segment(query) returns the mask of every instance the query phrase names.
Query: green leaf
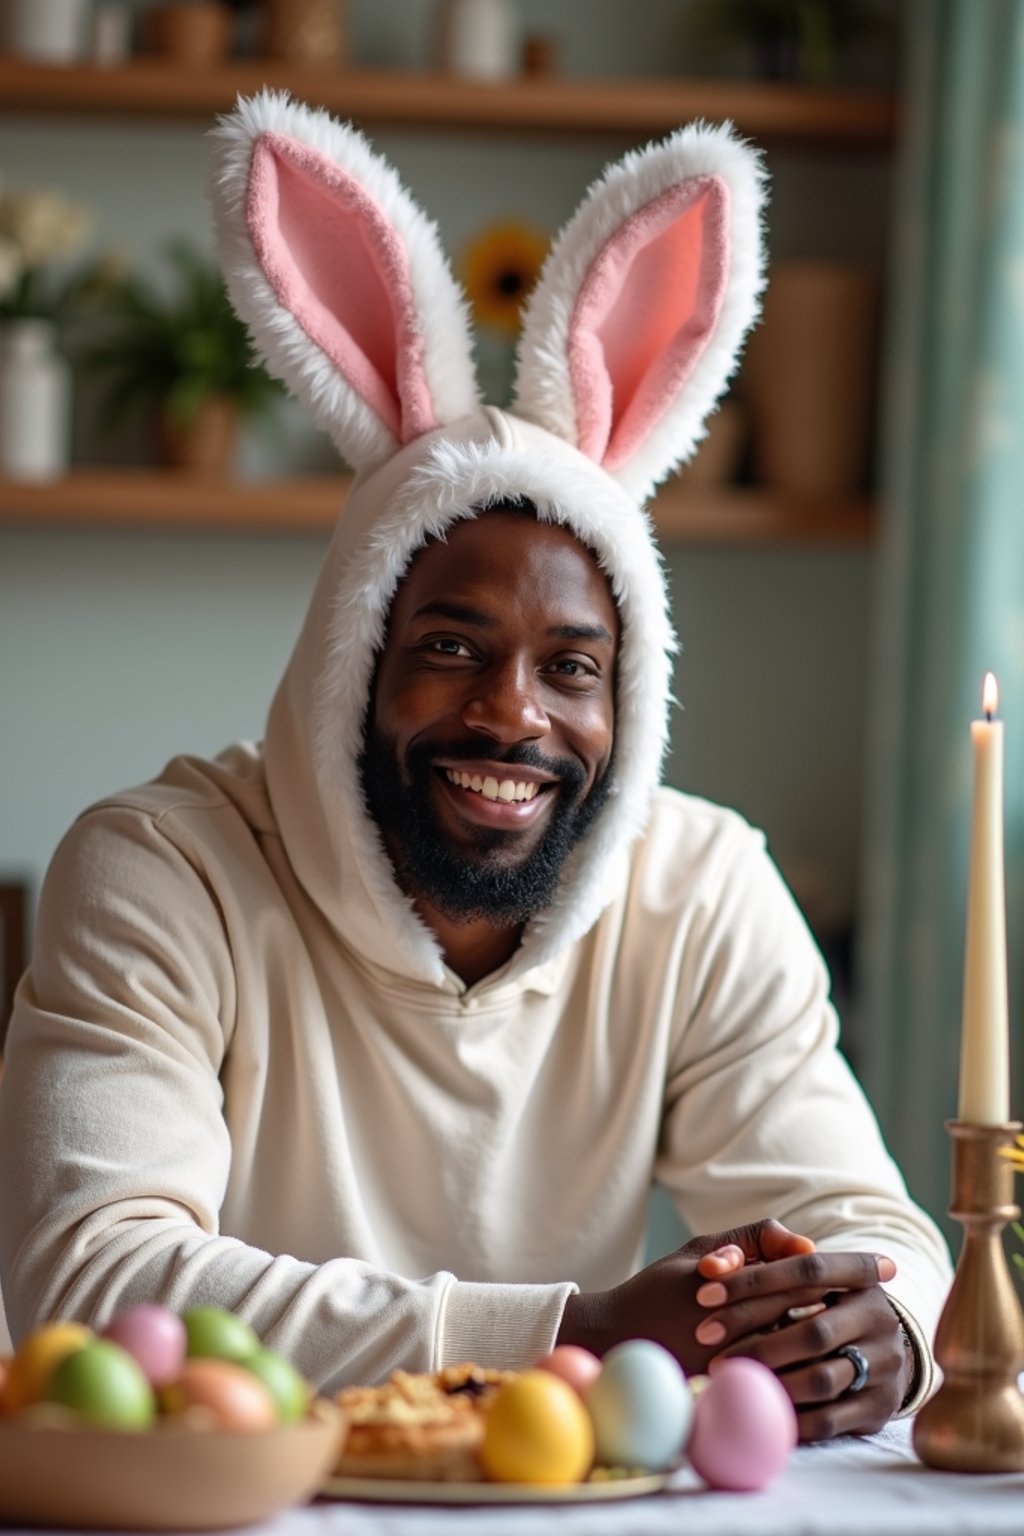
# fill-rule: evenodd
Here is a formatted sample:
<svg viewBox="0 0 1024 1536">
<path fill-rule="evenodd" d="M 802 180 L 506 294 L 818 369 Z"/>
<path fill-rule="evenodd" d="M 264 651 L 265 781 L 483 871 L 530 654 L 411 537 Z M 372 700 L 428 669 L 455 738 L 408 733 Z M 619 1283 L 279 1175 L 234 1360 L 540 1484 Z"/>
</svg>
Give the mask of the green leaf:
<svg viewBox="0 0 1024 1536">
<path fill-rule="evenodd" d="M 223 279 L 215 263 L 184 240 L 168 242 L 161 255 L 170 286 L 161 288 L 153 278 L 136 276 L 121 282 L 101 306 L 103 334 L 80 354 L 83 367 L 94 371 L 106 381 L 106 413 L 112 420 L 166 406 L 180 422 L 194 415 L 203 399 L 215 394 L 230 396 L 241 413 L 254 415 L 264 411 L 283 393 L 280 385 L 255 361 L 246 328 L 232 308 Z"/>
</svg>

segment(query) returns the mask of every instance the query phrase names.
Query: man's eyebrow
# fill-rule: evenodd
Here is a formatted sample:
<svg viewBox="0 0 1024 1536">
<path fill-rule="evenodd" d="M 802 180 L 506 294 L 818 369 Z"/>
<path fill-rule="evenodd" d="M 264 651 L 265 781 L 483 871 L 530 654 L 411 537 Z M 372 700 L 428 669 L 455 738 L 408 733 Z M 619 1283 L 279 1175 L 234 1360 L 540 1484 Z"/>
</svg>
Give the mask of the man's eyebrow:
<svg viewBox="0 0 1024 1536">
<path fill-rule="evenodd" d="M 614 644 L 614 637 L 604 625 L 599 624 L 568 624 L 552 626 L 545 632 L 549 637 L 570 640 L 589 640 Z"/>
<path fill-rule="evenodd" d="M 439 599 L 421 605 L 413 614 L 413 618 L 430 615 L 447 618 L 453 621 L 485 628 L 496 628 L 499 622 L 497 618 L 467 606 Z"/>
<path fill-rule="evenodd" d="M 489 629 L 497 628 L 500 621 L 494 616 L 468 606 L 441 599 L 436 599 L 419 606 L 412 615 L 414 619 L 426 616 L 444 617 L 456 622 Z M 545 632 L 547 637 L 568 640 L 586 640 L 614 644 L 614 637 L 603 624 L 566 623 L 549 627 Z"/>
</svg>

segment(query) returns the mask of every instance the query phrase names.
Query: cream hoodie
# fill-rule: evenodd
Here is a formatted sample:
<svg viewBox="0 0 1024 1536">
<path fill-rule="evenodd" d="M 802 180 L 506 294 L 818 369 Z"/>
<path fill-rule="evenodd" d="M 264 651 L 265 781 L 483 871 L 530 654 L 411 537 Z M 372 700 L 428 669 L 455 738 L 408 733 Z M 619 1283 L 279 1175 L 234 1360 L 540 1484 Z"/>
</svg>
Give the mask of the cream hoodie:
<svg viewBox="0 0 1024 1536">
<path fill-rule="evenodd" d="M 77 1316 L 98 1325 L 131 1302 L 157 1298 L 177 1309 L 210 1302 L 234 1309 L 321 1388 L 460 1361 L 522 1367 L 552 1345 L 568 1294 L 618 1284 L 641 1263 L 649 1187 L 660 1180 L 694 1232 L 717 1231 L 773 1214 L 827 1247 L 888 1252 L 900 1271 L 887 1290 L 915 1336 L 929 1387 L 927 1347 L 950 1276 L 936 1227 L 911 1202 L 840 1054 L 824 966 L 758 835 L 733 814 L 657 786 L 666 734 L 672 642 L 664 585 L 642 504 L 653 483 L 693 444 L 757 307 L 759 182 L 756 158 L 724 130 L 688 130 L 611 170 L 558 242 L 527 315 L 515 414 L 476 406 L 461 302 L 423 218 L 358 135 L 279 97 L 241 106 L 220 132 L 216 188 L 221 248 L 234 299 L 266 356 L 320 416 L 358 472 L 260 746 L 235 746 L 213 762 L 177 758 L 156 781 L 91 808 L 62 842 L 44 884 L 30 970 L 19 990 L 0 1095 L 0 1281 L 15 1338 L 46 1317 Z M 398 582 L 424 539 L 510 495 L 524 496 L 592 548 L 607 573 L 622 619 L 616 698 L 616 789 L 566 866 L 556 894 L 504 969 L 466 989 L 397 885 L 359 790 L 357 766 L 372 667 Z"/>
<path fill-rule="evenodd" d="M 658 793 L 650 827 L 600 919 L 584 938 L 515 979 L 501 972 L 468 989 L 447 971 L 437 982 L 413 976 L 395 945 L 391 964 L 347 943 L 297 877 L 272 806 L 261 753 L 240 746 L 213 763 L 176 759 L 155 784 L 111 800 L 82 816 L 58 852 L 43 892 L 34 957 L 12 1025 L 0 1116 L 3 1289 L 15 1338 L 45 1317 L 76 1316 L 98 1325 L 132 1301 L 159 1298 L 176 1309 L 211 1301 L 234 1309 L 320 1386 L 377 1379 L 397 1365 L 424 1370 L 467 1359 L 516 1368 L 551 1346 L 568 1292 L 616 1285 L 640 1265 L 651 1179 L 669 1188 L 693 1231 L 715 1231 L 772 1214 L 827 1247 L 888 1252 L 900 1270 L 888 1289 L 925 1352 L 949 1278 L 937 1231 L 908 1199 L 872 1116 L 835 1047 L 836 1027 L 824 966 L 758 835 L 733 814 L 667 790 Z"/>
</svg>

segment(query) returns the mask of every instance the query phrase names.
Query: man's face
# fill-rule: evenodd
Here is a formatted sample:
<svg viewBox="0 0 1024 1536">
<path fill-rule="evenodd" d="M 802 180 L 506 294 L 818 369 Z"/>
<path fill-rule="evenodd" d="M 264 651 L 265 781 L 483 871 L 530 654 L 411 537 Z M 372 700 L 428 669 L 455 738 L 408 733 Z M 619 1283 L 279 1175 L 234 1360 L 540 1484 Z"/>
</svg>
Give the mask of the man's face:
<svg viewBox="0 0 1024 1536">
<path fill-rule="evenodd" d="M 452 921 L 488 920 L 497 926 L 520 925 L 550 900 L 564 861 L 606 797 L 613 742 L 615 669 L 619 632 L 618 613 L 605 578 L 593 556 L 564 528 L 496 510 L 455 524 L 443 542 L 434 541 L 418 553 L 394 600 L 371 703 L 361 768 L 367 800 L 406 893 L 424 898 Z"/>
</svg>

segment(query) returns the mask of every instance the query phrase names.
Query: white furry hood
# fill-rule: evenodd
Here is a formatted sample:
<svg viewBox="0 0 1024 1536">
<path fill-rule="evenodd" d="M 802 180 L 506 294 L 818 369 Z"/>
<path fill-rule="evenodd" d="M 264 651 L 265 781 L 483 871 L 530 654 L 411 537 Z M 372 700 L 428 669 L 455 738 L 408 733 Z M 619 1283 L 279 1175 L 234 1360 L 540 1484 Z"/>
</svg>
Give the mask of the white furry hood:
<svg viewBox="0 0 1024 1536">
<path fill-rule="evenodd" d="M 615 789 L 566 868 L 554 903 L 531 923 L 506 977 L 542 964 L 585 933 L 617 891 L 624 852 L 645 825 L 665 746 L 673 643 L 660 567 L 645 517 L 614 483 L 574 450 L 537 427 L 497 410 L 484 410 L 446 430 L 418 440 L 376 472 L 359 478 L 335 532 L 304 628 L 271 712 L 265 744 L 270 791 L 291 861 L 305 887 L 351 947 L 387 968 L 439 985 L 445 978 L 439 947 L 398 888 L 375 826 L 363 808 L 357 761 L 374 663 L 396 588 L 413 554 L 425 541 L 480 506 L 511 496 L 527 496 L 543 518 L 564 524 L 594 551 L 607 574 L 622 617 L 617 699 Z"/>
<path fill-rule="evenodd" d="M 697 126 L 623 160 L 594 186 L 556 243 L 529 303 L 518 358 L 516 405 L 507 413 L 479 405 L 466 307 L 432 227 L 388 167 L 353 129 L 276 94 L 265 93 L 239 106 L 217 129 L 213 194 L 220 254 L 232 298 L 267 363 L 307 405 L 358 473 L 331 543 L 302 633 L 272 706 L 265 743 L 269 787 L 287 853 L 299 881 L 346 945 L 369 961 L 415 981 L 457 988 L 433 936 L 401 893 L 361 794 L 358 765 L 373 669 L 397 586 L 427 538 L 506 499 L 529 498 L 541 518 L 566 526 L 598 557 L 620 611 L 613 791 L 564 868 L 554 900 L 531 920 L 505 979 L 546 964 L 587 932 L 619 888 L 631 844 L 644 830 L 666 745 L 673 642 L 661 565 L 642 502 L 665 475 L 692 452 L 756 314 L 761 283 L 760 213 L 764 178 L 756 155 L 727 129 Z"/>
</svg>

